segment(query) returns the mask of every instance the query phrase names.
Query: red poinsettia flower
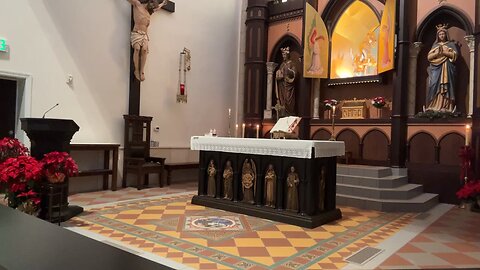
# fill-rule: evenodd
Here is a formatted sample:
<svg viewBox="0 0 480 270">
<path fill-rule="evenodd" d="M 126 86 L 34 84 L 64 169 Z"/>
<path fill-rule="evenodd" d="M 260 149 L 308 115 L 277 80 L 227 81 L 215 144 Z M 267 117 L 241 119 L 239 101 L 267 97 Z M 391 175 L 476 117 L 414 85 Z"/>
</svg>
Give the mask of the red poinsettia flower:
<svg viewBox="0 0 480 270">
<path fill-rule="evenodd" d="M 6 137 L 0 140 L 0 163 L 2 163 L 8 159 L 9 158 L 14 158 L 20 156 L 25 156 L 29 154 L 29 151 L 18 139 Z"/>
<path fill-rule="evenodd" d="M 33 198 L 18 195 L 25 193 L 29 194 L 38 188 L 38 184 L 41 179 L 42 173 L 42 164 L 34 158 L 30 156 L 19 156 L 15 158 L 10 158 L 0 164 L 0 184 L 5 191 L 5 196 L 10 207 L 15 208 L 24 203 L 32 199 Z M 40 201 L 36 197 L 34 201 Z"/>
<path fill-rule="evenodd" d="M 45 174 L 56 175 L 60 174 L 60 173 L 70 177 L 71 176 L 78 174 L 78 167 L 74 160 L 70 156 L 67 152 L 55 152 L 57 151 L 45 154 L 43 160 L 42 158 L 43 167 Z"/>
<path fill-rule="evenodd" d="M 468 182 L 456 193 L 457 197 L 457 198 L 465 200 L 473 200 L 480 196 L 480 180 L 475 180 L 477 181 L 472 181 Z"/>
</svg>

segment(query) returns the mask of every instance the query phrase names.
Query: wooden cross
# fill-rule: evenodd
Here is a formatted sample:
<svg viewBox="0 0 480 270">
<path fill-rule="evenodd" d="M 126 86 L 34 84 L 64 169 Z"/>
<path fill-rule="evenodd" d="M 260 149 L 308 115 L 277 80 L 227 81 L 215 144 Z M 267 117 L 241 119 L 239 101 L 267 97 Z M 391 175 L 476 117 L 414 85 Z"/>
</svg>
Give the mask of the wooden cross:
<svg viewBox="0 0 480 270">
<path fill-rule="evenodd" d="M 133 72 L 134 68 L 133 59 L 133 50 L 131 47 L 130 54 L 130 74 L 129 97 L 129 110 L 128 115 L 139 115 L 140 111 L 140 82 L 135 77 Z M 171 13 L 175 12 L 175 2 L 168 0 L 168 3 L 161 8 L 164 10 Z M 132 9 L 131 22 L 131 30 L 134 26 L 133 11 Z"/>
</svg>

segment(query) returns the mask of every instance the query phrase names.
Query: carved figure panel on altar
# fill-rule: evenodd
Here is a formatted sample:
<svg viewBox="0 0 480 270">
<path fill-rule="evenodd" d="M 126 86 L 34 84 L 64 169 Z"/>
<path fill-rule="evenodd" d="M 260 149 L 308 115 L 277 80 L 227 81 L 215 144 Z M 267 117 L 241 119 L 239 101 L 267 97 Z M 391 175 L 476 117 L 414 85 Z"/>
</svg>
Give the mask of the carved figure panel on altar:
<svg viewBox="0 0 480 270">
<path fill-rule="evenodd" d="M 277 177 L 273 164 L 269 164 L 268 167 L 267 171 L 265 173 L 265 178 L 264 176 L 265 182 L 265 205 L 269 207 L 275 207 L 276 199 L 275 201 L 276 193 Z"/>
<path fill-rule="evenodd" d="M 216 180 L 215 182 L 217 170 L 216 168 L 213 160 L 210 160 L 207 171 L 208 176 L 207 189 L 207 194 L 208 196 L 215 197 L 216 189 Z"/>
<path fill-rule="evenodd" d="M 224 171 L 223 172 L 223 199 L 232 200 L 233 198 L 233 171 L 232 164 L 230 160 L 227 160 Z"/>
<path fill-rule="evenodd" d="M 256 180 L 256 167 L 255 162 L 251 159 L 245 159 L 245 160 L 242 167 L 242 174 L 241 178 L 243 197 L 242 201 L 250 204 L 254 204 Z"/>
</svg>

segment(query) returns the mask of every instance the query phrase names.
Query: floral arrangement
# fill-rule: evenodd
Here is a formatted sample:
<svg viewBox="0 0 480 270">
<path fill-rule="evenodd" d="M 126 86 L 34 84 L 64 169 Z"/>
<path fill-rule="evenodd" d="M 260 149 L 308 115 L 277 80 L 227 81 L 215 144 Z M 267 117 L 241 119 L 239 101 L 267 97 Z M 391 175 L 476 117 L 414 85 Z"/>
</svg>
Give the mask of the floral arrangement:
<svg viewBox="0 0 480 270">
<path fill-rule="evenodd" d="M 30 156 L 20 156 L 18 157 L 8 159 L 0 165 L 0 185 L 5 188 L 5 197 L 8 203 L 8 206 L 13 208 L 22 207 L 25 209 L 29 206 L 27 205 L 34 206 L 39 205 L 40 201 L 36 191 L 39 189 L 38 185 L 41 179 L 42 173 L 42 164 L 34 158 Z"/>
<path fill-rule="evenodd" d="M 18 140 L 14 138 L 4 137 L 6 138 L 1 139 L 0 142 L 0 164 L 4 162 L 9 158 L 14 158 L 20 156 L 27 156 L 29 153 L 28 149 Z"/>
<path fill-rule="evenodd" d="M 386 105 L 386 101 L 384 97 L 380 96 L 376 97 L 371 100 L 372 105 L 376 108 L 380 108 L 379 109 L 385 106 Z"/>
<path fill-rule="evenodd" d="M 326 109 L 329 110 L 333 109 L 333 106 L 337 106 L 338 105 L 338 101 L 334 99 L 327 99 L 323 101 Z"/>
<path fill-rule="evenodd" d="M 49 182 L 54 183 L 59 183 L 64 181 L 65 176 L 69 177 L 78 174 L 78 166 L 68 153 L 64 152 L 55 152 L 57 151 L 45 154 L 42 160 L 43 166 L 43 171 Z"/>
<path fill-rule="evenodd" d="M 466 183 L 456 194 L 459 199 L 467 201 L 472 201 L 479 200 L 480 198 L 480 180 L 474 180 L 476 181 L 471 181 Z"/>
</svg>

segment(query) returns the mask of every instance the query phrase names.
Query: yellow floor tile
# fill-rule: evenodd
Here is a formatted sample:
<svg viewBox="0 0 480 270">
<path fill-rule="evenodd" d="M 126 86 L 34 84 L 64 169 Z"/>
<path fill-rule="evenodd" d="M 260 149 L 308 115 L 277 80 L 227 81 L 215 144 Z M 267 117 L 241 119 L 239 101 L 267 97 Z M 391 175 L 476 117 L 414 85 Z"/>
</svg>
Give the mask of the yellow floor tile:
<svg viewBox="0 0 480 270">
<path fill-rule="evenodd" d="M 258 231 L 257 234 L 258 234 L 260 238 L 264 239 L 273 238 L 277 238 L 283 239 L 281 238 L 286 238 L 284 234 L 282 232 L 276 231 Z"/>
<path fill-rule="evenodd" d="M 287 232 L 288 231 L 292 231 L 296 232 L 300 231 L 304 231 L 304 229 L 300 227 L 292 225 L 284 224 L 279 224 L 275 226 L 281 231 Z"/>
<path fill-rule="evenodd" d="M 237 247 L 263 247 L 264 245 L 263 241 L 261 239 L 255 238 L 237 238 L 239 239 L 234 239 L 235 242 Z"/>
<path fill-rule="evenodd" d="M 274 260 L 270 257 L 245 257 L 246 259 L 259 263 L 267 265 L 271 265 L 274 264 Z"/>
<path fill-rule="evenodd" d="M 287 257 L 297 253 L 297 249 L 293 247 L 266 247 L 267 251 L 269 252 L 270 256 L 275 257 Z"/>
<path fill-rule="evenodd" d="M 329 232 L 318 232 L 313 231 L 309 232 L 306 232 L 309 236 L 315 239 L 327 239 L 333 237 L 334 234 L 333 234 Z"/>
<path fill-rule="evenodd" d="M 293 245 L 291 246 L 298 247 L 310 247 L 316 244 L 318 242 L 312 239 L 304 238 L 291 238 L 287 240 Z"/>
</svg>

